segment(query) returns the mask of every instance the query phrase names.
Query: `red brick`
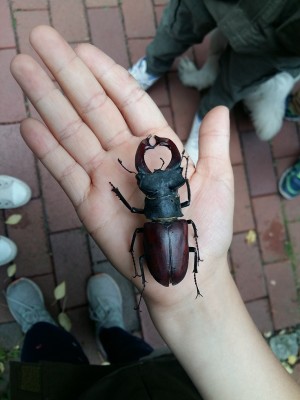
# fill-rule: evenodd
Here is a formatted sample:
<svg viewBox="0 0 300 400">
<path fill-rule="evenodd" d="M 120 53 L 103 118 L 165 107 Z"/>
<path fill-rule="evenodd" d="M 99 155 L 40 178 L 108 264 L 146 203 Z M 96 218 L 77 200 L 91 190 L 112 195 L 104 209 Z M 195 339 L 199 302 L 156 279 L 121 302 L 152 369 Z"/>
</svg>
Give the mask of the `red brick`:
<svg viewBox="0 0 300 400">
<path fill-rule="evenodd" d="M 86 41 L 90 39 L 89 38 L 87 24 L 85 16 L 84 7 L 82 2 L 77 0 L 50 0 L 49 3 L 52 17 L 52 21 L 54 28 L 58 30 L 67 41 L 72 42 Z"/>
<path fill-rule="evenodd" d="M 246 113 L 242 103 L 242 101 L 235 106 L 233 110 L 236 117 L 237 126 L 238 130 L 240 133 L 245 132 L 253 132 L 254 128 L 251 120 L 249 116 L 250 115 Z"/>
<path fill-rule="evenodd" d="M 248 190 L 244 168 L 241 164 L 240 166 L 234 166 L 233 169 L 235 184 L 235 198 L 234 221 L 234 232 L 239 232 L 255 228 L 252 214 L 251 203 Z"/>
<path fill-rule="evenodd" d="M 199 103 L 199 96 L 198 92 L 194 89 L 188 88 L 183 86 L 179 80 L 176 74 L 170 72 L 168 75 L 170 90 L 170 96 L 173 113 L 174 117 L 175 131 L 182 141 L 186 141 L 189 135 L 193 120 L 197 110 Z"/>
<path fill-rule="evenodd" d="M 128 69 L 129 64 L 123 27 L 120 13 L 118 8 L 103 8 L 99 9 L 88 9 L 88 16 L 90 24 L 91 35 L 93 44 L 109 55 L 111 57 L 118 63 Z"/>
<path fill-rule="evenodd" d="M 300 219 L 300 196 L 299 196 L 291 200 L 288 200 L 281 197 L 281 202 L 283 206 L 284 214 L 286 220 L 289 221 L 295 221 Z M 299 156 L 295 157 L 291 157 L 279 159 L 276 160 L 276 164 L 278 180 L 286 169 L 291 167 L 299 158 Z"/>
<path fill-rule="evenodd" d="M 143 339 L 155 349 L 158 348 L 167 347 L 166 343 L 163 340 L 153 324 L 152 320 L 151 319 L 147 308 L 143 300 L 142 299 L 140 310 L 140 317 L 141 325 L 142 329 Z M 137 302 L 139 300 L 139 296 L 138 295 L 138 299 Z"/>
<path fill-rule="evenodd" d="M 80 230 L 73 230 L 51 235 L 51 241 L 55 272 L 58 284 L 65 280 L 66 284 L 66 309 L 70 308 L 87 304 L 86 303 L 86 287 L 87 281 L 92 272 L 87 243 L 86 235 Z"/>
<path fill-rule="evenodd" d="M 128 38 L 135 38 L 150 37 L 155 35 L 156 28 L 154 22 L 154 12 L 151 0 L 139 0 L 138 2 L 134 0 L 122 0 L 122 9 L 124 17 L 125 28 Z"/>
<path fill-rule="evenodd" d="M 260 141 L 253 131 L 248 133 L 243 133 L 241 137 L 244 151 L 244 155 L 247 168 L 247 172 L 249 180 L 251 197 L 252 196 L 264 195 L 277 192 L 277 183 L 274 171 L 270 147 L 269 143 Z"/>
<path fill-rule="evenodd" d="M 46 169 L 43 165 L 39 163 L 39 168 L 41 175 L 42 187 L 43 195 L 45 203 L 45 208 L 50 232 L 55 232 L 75 228 L 81 227 L 82 225 L 79 219 L 71 202 L 61 187 Z"/>
<path fill-rule="evenodd" d="M 32 197 L 36 197 L 40 194 L 34 156 L 21 137 L 18 123 L 13 125 L 0 125 L 0 140 L 1 144 L 0 151 L 0 171 L 4 174 L 13 176 L 25 181 L 30 187 L 32 191 Z"/>
<path fill-rule="evenodd" d="M 210 36 L 208 35 L 206 35 L 202 42 L 198 44 L 193 46 L 193 50 L 194 52 L 196 65 L 200 68 L 202 67 L 207 59 L 209 52 L 210 40 Z"/>
<path fill-rule="evenodd" d="M 172 113 L 172 111 L 170 107 L 160 107 L 160 110 L 164 116 L 168 123 L 170 127 L 174 130 L 174 123 Z"/>
<path fill-rule="evenodd" d="M 297 127 L 295 123 L 291 122 L 285 121 L 280 131 L 272 141 L 273 157 L 277 158 L 289 156 L 299 156 L 299 145 L 300 145 L 297 133 Z"/>
<path fill-rule="evenodd" d="M 12 76 L 9 69 L 11 61 L 16 54 L 16 51 L 13 49 L 8 49 L 4 50 L 0 50 L 0 68 L 1 72 L 0 77 L 0 84 L 1 88 L 0 95 L 0 122 L 5 123 L 16 122 L 22 120 L 26 116 L 26 112 L 24 104 L 24 98 L 22 92 L 20 88 Z"/>
<path fill-rule="evenodd" d="M 0 3 L 0 24 L 1 28 L 0 43 L 0 48 L 6 48 L 15 47 L 15 41 L 14 32 L 12 26 L 12 20 L 9 7 L 8 0 L 2 0 Z"/>
<path fill-rule="evenodd" d="M 150 44 L 151 40 L 152 39 L 146 38 L 148 39 L 129 39 L 128 41 L 128 45 L 130 57 L 131 64 L 133 64 L 140 58 L 146 55 L 146 47 Z"/>
<path fill-rule="evenodd" d="M 8 210 L 6 213 L 7 217 L 12 214 L 22 214 L 22 219 L 18 225 L 11 225 L 8 227 L 9 237 L 18 245 L 18 253 L 15 261 L 17 265 L 17 276 L 19 277 L 24 276 L 29 277 L 46 274 L 52 272 L 52 267 L 45 226 L 42 203 L 40 199 L 31 200 L 31 201 L 23 207 L 19 209 Z"/>
<path fill-rule="evenodd" d="M 8 285 L 11 281 L 8 277 L 7 274 L 7 267 L 5 266 L 1 266 L 0 269 L 0 323 L 5 323 L 14 321 L 14 319 L 10 313 L 7 304 L 5 296 L 5 291 Z"/>
<path fill-rule="evenodd" d="M 15 10 L 44 10 L 48 8 L 48 4 L 47 0 L 25 0 L 27 1 L 21 0 L 10 0 L 12 4 L 12 8 Z"/>
<path fill-rule="evenodd" d="M 281 211 L 280 201 L 278 196 L 272 195 L 274 196 L 269 196 L 253 199 L 254 214 L 256 219 L 260 245 L 261 247 L 263 259 L 266 262 L 272 262 L 282 260 L 286 258 L 284 247 L 285 241 L 285 234 Z"/>
<path fill-rule="evenodd" d="M 97 348 L 95 334 L 95 328 L 93 322 L 89 318 L 88 307 L 81 307 L 72 310 L 68 310 L 67 314 L 71 321 L 72 325 L 71 332 L 78 341 L 82 348 L 90 363 L 94 365 L 100 365 L 104 360 Z"/>
<path fill-rule="evenodd" d="M 267 299 L 259 299 L 261 300 L 257 300 L 250 302 L 246 303 L 246 308 L 247 306 L 248 311 L 255 323 L 258 329 L 262 332 L 269 332 L 274 330 L 273 326 L 271 314 L 268 301 Z"/>
<path fill-rule="evenodd" d="M 109 7 L 118 6 L 118 0 L 85 0 L 86 7 L 90 8 L 97 7 Z"/>
<path fill-rule="evenodd" d="M 45 275 L 31 278 L 38 285 L 42 292 L 44 297 L 46 307 L 48 311 L 52 316 L 55 320 L 56 319 L 60 311 L 59 304 L 55 301 L 54 292 L 56 285 L 53 274 L 49 274 Z"/>
<path fill-rule="evenodd" d="M 230 157 L 232 165 L 240 164 L 243 163 L 243 158 L 241 149 L 239 133 L 236 126 L 235 117 L 233 113 L 231 113 L 230 118 Z"/>
<path fill-rule="evenodd" d="M 264 279 L 263 268 L 257 244 L 250 245 L 245 242 L 245 233 L 242 234 L 234 235 L 231 247 L 232 264 L 233 266 L 235 280 L 244 301 L 249 301 L 261 298 L 267 295 Z"/>
<path fill-rule="evenodd" d="M 265 266 L 265 272 L 268 288 L 274 325 L 275 329 L 281 329 L 293 326 L 300 322 L 300 315 L 295 282 L 290 262 L 282 262 L 280 263 L 270 264 Z"/>
<path fill-rule="evenodd" d="M 292 247 L 293 254 L 292 255 L 292 261 L 295 263 L 296 267 L 296 271 L 298 276 L 299 283 L 300 281 L 300 220 L 296 221 L 298 222 L 290 223 L 288 224 L 288 228 L 289 236 Z"/>
</svg>

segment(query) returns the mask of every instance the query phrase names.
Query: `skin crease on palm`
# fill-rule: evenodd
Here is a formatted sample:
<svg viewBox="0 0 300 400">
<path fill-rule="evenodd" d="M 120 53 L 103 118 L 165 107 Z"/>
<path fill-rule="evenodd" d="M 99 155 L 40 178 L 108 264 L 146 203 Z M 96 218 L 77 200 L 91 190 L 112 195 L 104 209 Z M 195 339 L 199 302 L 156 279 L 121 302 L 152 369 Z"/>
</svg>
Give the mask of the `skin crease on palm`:
<svg viewBox="0 0 300 400">
<path fill-rule="evenodd" d="M 32 58 L 26 55 L 19 55 L 13 60 L 11 69 L 14 76 L 42 117 L 47 127 L 30 118 L 22 122 L 21 131 L 25 141 L 60 183 L 72 201 L 81 220 L 112 263 L 127 278 L 132 279 L 133 267 L 129 251 L 132 234 L 137 227 L 143 226 L 146 218 L 131 213 L 110 190 L 109 181 L 119 188 L 124 196 L 132 206 L 143 208 L 144 197 L 137 185 L 135 176 L 125 171 L 118 163 L 119 157 L 129 169 L 134 170 L 134 160 L 136 149 L 143 138 L 152 135 L 171 138 L 182 152 L 182 144 L 148 95 L 140 89 L 134 79 L 121 67 L 99 50 L 88 44 L 79 45 L 74 52 L 59 34 L 50 27 L 36 27 L 31 34 L 30 41 L 32 46 L 52 73 L 65 95 L 58 90 L 46 73 Z M 231 241 L 233 205 L 233 179 L 228 155 L 229 127 L 227 108 L 219 107 L 211 112 L 203 122 L 200 150 L 200 159 L 196 168 L 189 162 L 188 173 L 192 196 L 191 206 L 184 210 L 184 218 L 193 219 L 198 229 L 200 253 L 204 262 L 200 264 L 197 278 L 200 285 L 200 290 L 205 293 L 204 283 L 214 272 L 210 267 L 215 258 L 224 257 Z M 145 298 L 153 299 L 157 296 L 168 304 L 170 296 L 173 305 L 187 295 L 195 299 L 195 287 L 192 272 L 192 256 L 186 278 L 177 286 L 166 289 L 154 281 L 146 270 L 146 283 Z M 142 251 L 140 238 L 137 238 L 136 255 Z M 141 289 L 140 279 L 136 278 L 132 281 Z M 190 242 L 194 243 L 193 235 L 190 231 Z M 216 117 L 220 121 L 217 128 L 215 123 Z M 186 194 L 181 189 L 180 193 L 183 198 Z"/>
</svg>

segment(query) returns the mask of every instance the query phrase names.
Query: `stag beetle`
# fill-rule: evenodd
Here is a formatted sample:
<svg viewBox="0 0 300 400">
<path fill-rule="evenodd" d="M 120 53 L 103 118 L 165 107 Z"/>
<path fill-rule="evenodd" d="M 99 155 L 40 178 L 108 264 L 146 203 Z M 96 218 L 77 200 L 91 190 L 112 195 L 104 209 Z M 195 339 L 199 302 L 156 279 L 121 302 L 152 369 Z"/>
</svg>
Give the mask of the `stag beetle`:
<svg viewBox="0 0 300 400">
<path fill-rule="evenodd" d="M 196 224 L 191 220 L 177 219 L 183 216 L 181 209 L 190 205 L 191 195 L 190 186 L 187 177 L 188 158 L 179 152 L 176 146 L 170 139 L 154 136 L 155 144 L 150 144 L 150 136 L 140 142 L 135 158 L 136 173 L 127 169 L 119 158 L 118 161 L 125 170 L 136 175 L 137 184 L 142 192 L 146 195 L 143 209 L 132 207 L 126 200 L 117 188 L 110 182 L 113 192 L 132 213 L 144 214 L 147 219 L 151 221 L 136 229 L 131 240 L 130 252 L 133 260 L 135 275 L 142 278 L 143 292 L 146 283 L 143 264 L 145 258 L 149 271 L 156 281 L 164 286 L 175 285 L 182 281 L 186 274 L 189 261 L 189 252 L 194 253 L 194 279 L 197 291 L 197 296 L 201 294 L 198 287 L 196 279 L 197 268 L 200 260 L 199 253 Z M 164 160 L 161 167 L 151 172 L 146 163 L 144 158 L 146 151 L 153 149 L 157 146 L 166 146 L 171 152 L 172 157 L 168 166 L 163 170 Z M 139 257 L 140 273 L 138 275 L 134 254 L 134 244 L 138 233 L 143 233 L 144 254 Z M 188 240 L 188 224 L 192 224 L 196 247 L 189 247 Z M 178 189 L 186 183 L 188 200 L 180 203 Z M 187 160 L 185 177 L 181 165 L 184 156 Z"/>
</svg>

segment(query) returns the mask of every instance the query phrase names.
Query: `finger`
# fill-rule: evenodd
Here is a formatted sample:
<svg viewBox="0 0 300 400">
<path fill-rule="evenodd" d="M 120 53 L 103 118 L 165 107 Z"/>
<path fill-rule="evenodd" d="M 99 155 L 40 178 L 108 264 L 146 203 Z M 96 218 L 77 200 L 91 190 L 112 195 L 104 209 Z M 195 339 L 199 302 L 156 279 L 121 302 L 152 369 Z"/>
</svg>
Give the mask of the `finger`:
<svg viewBox="0 0 300 400">
<path fill-rule="evenodd" d="M 57 140 L 86 171 L 90 173 L 101 161 L 104 155 L 104 152 L 97 138 L 76 112 L 66 97 L 57 89 L 52 81 L 40 66 L 30 57 L 26 55 L 17 55 L 11 65 L 11 70 L 13 75 L 29 98 Z"/>
<path fill-rule="evenodd" d="M 100 50 L 93 46 L 88 44 L 82 44 L 75 49 L 78 55 L 94 74 L 107 94 L 118 107 L 132 132 L 136 136 L 146 136 L 154 134 L 164 137 L 168 137 L 175 141 L 176 144 L 182 148 L 181 142 L 170 127 L 156 105 L 144 90 L 142 90 L 134 78 L 122 67 L 114 62 L 113 60 Z"/>
<path fill-rule="evenodd" d="M 58 142 L 53 136 L 46 126 L 36 120 L 30 118 L 23 121 L 20 128 L 22 136 L 28 146 L 32 151 L 41 161 L 53 176 L 57 180 L 71 200 L 76 209 L 83 203 L 90 186 L 90 180 L 88 175 L 84 170 L 68 153 Z"/>
<path fill-rule="evenodd" d="M 112 146 L 115 142 L 119 143 L 130 138 L 131 134 L 123 117 L 116 106 L 107 95 L 97 80 L 88 68 L 76 54 L 66 41 L 52 28 L 48 26 L 39 26 L 32 30 L 30 37 L 30 42 L 54 76 L 75 108 L 77 112 L 82 118 L 101 140 L 102 146 L 106 149 Z"/>
<path fill-rule="evenodd" d="M 209 112 L 202 121 L 200 129 L 199 152 L 199 160 L 196 167 L 197 171 L 199 172 L 204 169 L 213 174 L 219 174 L 231 170 L 229 150 L 230 129 L 229 118 L 229 110 L 225 107 L 219 106 Z"/>
</svg>

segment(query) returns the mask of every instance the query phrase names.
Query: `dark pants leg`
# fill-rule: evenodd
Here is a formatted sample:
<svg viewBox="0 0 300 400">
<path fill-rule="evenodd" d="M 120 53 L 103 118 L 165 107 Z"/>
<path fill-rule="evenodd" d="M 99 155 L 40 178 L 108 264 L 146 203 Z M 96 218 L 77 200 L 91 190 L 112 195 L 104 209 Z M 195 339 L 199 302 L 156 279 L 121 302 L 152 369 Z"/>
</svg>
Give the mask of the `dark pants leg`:
<svg viewBox="0 0 300 400">
<path fill-rule="evenodd" d="M 146 52 L 147 60 L 147 72 L 156 75 L 161 75 L 169 70 L 175 58 L 184 52 L 194 44 L 202 42 L 204 36 L 216 27 L 214 20 L 201 0 L 171 0 L 165 9 L 154 39 L 148 47 Z"/>
<path fill-rule="evenodd" d="M 27 333 L 25 337 L 21 355 L 21 361 L 28 362 L 50 361 L 55 362 L 63 362 L 77 364 L 88 364 L 89 362 L 77 340 L 69 333 L 62 328 L 45 322 L 36 323 Z"/>
<path fill-rule="evenodd" d="M 37 362 L 42 361 L 63 362 L 77 364 L 88 364 L 89 362 L 77 340 L 69 333 L 62 328 L 45 322 L 41 322 L 34 325 L 27 333 L 25 337 L 21 355 L 21 361 L 26 362 Z M 108 356 L 108 360 L 112 363 L 119 363 L 136 361 L 142 357 L 150 354 L 154 349 L 141 339 L 134 336 L 119 327 L 102 329 L 99 336 L 102 344 Z"/>
<path fill-rule="evenodd" d="M 107 354 L 108 360 L 112 363 L 116 363 L 131 362 L 136 361 L 145 356 L 149 355 L 154 349 L 143 340 L 137 337 L 132 335 L 124 330 L 118 327 L 113 327 L 111 328 L 105 328 L 100 331 L 99 337 L 102 344 Z"/>
</svg>

